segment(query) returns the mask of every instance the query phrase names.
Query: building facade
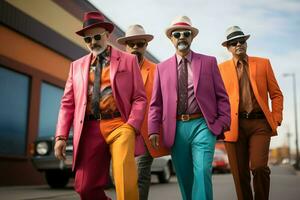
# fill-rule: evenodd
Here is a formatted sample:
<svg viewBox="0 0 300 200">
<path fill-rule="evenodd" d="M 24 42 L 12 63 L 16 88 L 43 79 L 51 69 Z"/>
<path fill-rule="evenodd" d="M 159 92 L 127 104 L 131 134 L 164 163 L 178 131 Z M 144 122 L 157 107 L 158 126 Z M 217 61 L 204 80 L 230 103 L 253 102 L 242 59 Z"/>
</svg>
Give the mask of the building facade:
<svg viewBox="0 0 300 200">
<path fill-rule="evenodd" d="M 68 74 L 70 62 L 79 58 L 88 52 L 82 39 L 74 33 L 82 27 L 82 21 L 83 13 L 87 11 L 98 10 L 86 0 L 25 0 L 7 0 L 0 2 L 0 92 L 1 96 L 0 101 L 0 185 L 18 185 L 39 184 L 44 183 L 44 179 L 41 173 L 36 171 L 31 162 L 30 146 L 37 137 L 54 135 L 59 106 L 65 82 Z M 124 36 L 124 32 L 117 26 L 110 37 L 110 44 L 115 47 L 122 49 L 115 41 L 117 37 Z M 159 62 L 148 51 L 146 57 L 155 62 Z"/>
</svg>

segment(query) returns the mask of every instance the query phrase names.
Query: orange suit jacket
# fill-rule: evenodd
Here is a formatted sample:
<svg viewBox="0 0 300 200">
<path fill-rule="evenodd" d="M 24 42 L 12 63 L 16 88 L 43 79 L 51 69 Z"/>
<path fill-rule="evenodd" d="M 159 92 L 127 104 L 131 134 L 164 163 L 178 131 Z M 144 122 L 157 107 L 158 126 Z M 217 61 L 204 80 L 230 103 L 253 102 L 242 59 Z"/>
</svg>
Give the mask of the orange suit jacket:
<svg viewBox="0 0 300 200">
<path fill-rule="evenodd" d="M 157 150 L 153 148 L 149 139 L 148 130 L 148 117 L 149 103 L 151 100 L 153 85 L 154 77 L 156 68 L 156 64 L 149 61 L 150 60 L 145 59 L 144 60 L 141 66 L 141 73 L 146 93 L 147 101 L 147 107 L 145 117 L 142 125 L 141 132 L 142 135 L 146 145 L 152 157 L 160 157 L 166 155 L 170 153 L 168 148 L 164 146 L 163 142 L 162 144 L 163 139 L 161 138 L 163 134 L 160 134 L 159 142 L 160 140 L 159 149 L 157 149 Z"/>
<path fill-rule="evenodd" d="M 265 116 L 269 124 L 272 129 L 272 136 L 278 135 L 277 134 L 276 128 L 281 124 L 282 120 L 283 100 L 283 96 L 273 72 L 270 62 L 268 59 L 256 57 L 252 57 L 248 57 L 250 83 L 257 101 Z M 225 137 L 224 141 L 233 142 L 237 141 L 238 137 L 238 126 L 239 90 L 239 86 L 236 69 L 233 59 L 232 59 L 220 64 L 219 67 L 224 84 L 229 97 L 230 104 L 231 108 L 231 122 L 230 131 L 225 132 Z M 271 109 L 269 108 L 268 99 L 268 95 L 270 96 L 271 104 Z"/>
</svg>

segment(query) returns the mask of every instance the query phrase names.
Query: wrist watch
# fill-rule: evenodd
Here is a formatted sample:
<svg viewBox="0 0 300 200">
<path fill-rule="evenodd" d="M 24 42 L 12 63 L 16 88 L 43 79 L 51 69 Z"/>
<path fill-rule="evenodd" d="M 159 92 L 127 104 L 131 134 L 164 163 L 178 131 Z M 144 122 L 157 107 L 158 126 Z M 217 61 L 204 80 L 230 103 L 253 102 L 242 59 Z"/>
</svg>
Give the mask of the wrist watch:
<svg viewBox="0 0 300 200">
<path fill-rule="evenodd" d="M 60 140 L 62 140 L 66 142 L 66 137 L 62 136 L 57 136 L 55 139 L 56 142 Z"/>
</svg>

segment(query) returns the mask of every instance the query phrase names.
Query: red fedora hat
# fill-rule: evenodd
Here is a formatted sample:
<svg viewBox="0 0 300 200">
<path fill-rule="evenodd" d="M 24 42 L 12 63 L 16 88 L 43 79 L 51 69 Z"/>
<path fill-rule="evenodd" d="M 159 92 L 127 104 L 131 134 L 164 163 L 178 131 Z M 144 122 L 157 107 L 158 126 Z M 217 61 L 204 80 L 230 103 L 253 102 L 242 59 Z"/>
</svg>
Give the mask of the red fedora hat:
<svg viewBox="0 0 300 200">
<path fill-rule="evenodd" d="M 88 12 L 84 13 L 83 26 L 83 28 L 75 33 L 81 36 L 84 36 L 84 31 L 91 28 L 97 27 L 101 27 L 105 29 L 110 33 L 113 31 L 114 27 L 114 26 L 112 23 L 104 21 L 104 17 L 103 14 L 97 11 L 91 11 L 93 12 Z"/>
</svg>

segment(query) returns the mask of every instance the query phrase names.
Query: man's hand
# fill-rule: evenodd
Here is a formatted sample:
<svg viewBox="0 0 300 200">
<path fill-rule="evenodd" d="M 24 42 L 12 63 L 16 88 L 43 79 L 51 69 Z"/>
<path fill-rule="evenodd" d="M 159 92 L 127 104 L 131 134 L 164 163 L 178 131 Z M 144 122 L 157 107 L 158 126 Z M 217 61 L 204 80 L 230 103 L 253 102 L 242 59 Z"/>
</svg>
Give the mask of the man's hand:
<svg viewBox="0 0 300 200">
<path fill-rule="evenodd" d="M 155 134 L 152 134 L 149 138 L 151 142 L 151 144 L 154 149 L 158 149 L 159 145 L 159 136 L 156 132 Z"/>
<path fill-rule="evenodd" d="M 64 140 L 57 140 L 55 143 L 54 149 L 55 153 L 55 157 L 59 159 L 60 160 L 65 160 L 66 158 L 66 141 Z"/>
</svg>

